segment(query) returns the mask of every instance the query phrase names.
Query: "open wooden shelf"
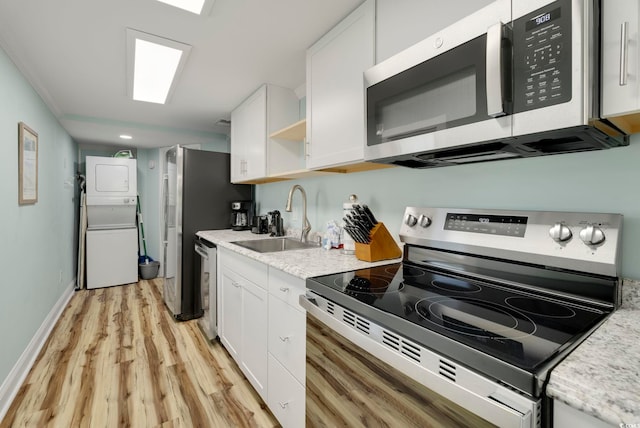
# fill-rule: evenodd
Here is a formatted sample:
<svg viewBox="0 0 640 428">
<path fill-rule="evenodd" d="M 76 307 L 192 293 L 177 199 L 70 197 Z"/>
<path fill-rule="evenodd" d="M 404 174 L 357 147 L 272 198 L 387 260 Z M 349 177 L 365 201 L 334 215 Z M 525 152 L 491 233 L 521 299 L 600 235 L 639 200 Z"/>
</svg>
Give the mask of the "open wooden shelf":
<svg viewBox="0 0 640 428">
<path fill-rule="evenodd" d="M 325 175 L 342 174 L 365 171 L 394 167 L 394 165 L 363 162 L 347 165 L 342 165 L 314 170 L 302 168 L 286 171 L 282 171 L 282 166 L 295 163 L 299 163 L 295 154 L 289 142 L 304 143 L 306 138 L 306 119 L 303 119 L 291 125 L 270 134 L 271 144 L 271 149 L 277 152 L 277 162 L 274 168 L 276 172 L 270 173 L 269 176 L 262 179 L 246 182 L 253 184 L 261 184 L 286 180 L 314 177 Z"/>
<path fill-rule="evenodd" d="M 332 173 L 342 174 L 349 173 L 360 172 L 372 170 L 382 169 L 395 167 L 395 165 L 388 164 L 384 164 L 369 162 L 362 162 L 358 163 L 340 166 L 324 168 L 318 170 L 323 172 Z"/>
<path fill-rule="evenodd" d="M 299 169 L 301 170 L 296 170 L 279 173 L 271 174 L 268 178 L 291 179 L 306 178 L 313 177 L 331 175 L 335 173 L 324 171 L 320 171 L 305 169 Z"/>
<path fill-rule="evenodd" d="M 287 127 L 277 131 L 271 134 L 269 138 L 278 139 L 292 141 L 303 141 L 306 136 L 306 119 L 303 119 Z"/>
</svg>

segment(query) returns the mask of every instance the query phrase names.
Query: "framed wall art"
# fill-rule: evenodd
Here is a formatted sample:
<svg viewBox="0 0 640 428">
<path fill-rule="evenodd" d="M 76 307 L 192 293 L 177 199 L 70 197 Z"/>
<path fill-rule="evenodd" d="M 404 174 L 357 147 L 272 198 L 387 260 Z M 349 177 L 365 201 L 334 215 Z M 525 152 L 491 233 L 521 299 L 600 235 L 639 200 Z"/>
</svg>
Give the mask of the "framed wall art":
<svg viewBox="0 0 640 428">
<path fill-rule="evenodd" d="M 19 138 L 19 184 L 18 201 L 20 205 L 29 204 L 36 204 L 38 196 L 38 134 L 21 121 L 18 134 Z"/>
</svg>

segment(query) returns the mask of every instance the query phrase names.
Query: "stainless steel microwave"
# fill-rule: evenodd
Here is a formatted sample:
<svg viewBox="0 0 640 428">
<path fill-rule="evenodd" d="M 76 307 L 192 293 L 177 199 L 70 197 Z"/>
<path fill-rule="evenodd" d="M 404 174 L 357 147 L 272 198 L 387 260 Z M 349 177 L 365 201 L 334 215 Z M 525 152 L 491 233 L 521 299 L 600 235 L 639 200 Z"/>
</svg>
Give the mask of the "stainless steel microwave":
<svg viewBox="0 0 640 428">
<path fill-rule="evenodd" d="M 598 0 L 498 0 L 365 72 L 367 125 L 366 160 L 418 168 L 424 168 L 592 150 L 628 145 L 628 136 L 600 117 L 600 6 Z"/>
</svg>

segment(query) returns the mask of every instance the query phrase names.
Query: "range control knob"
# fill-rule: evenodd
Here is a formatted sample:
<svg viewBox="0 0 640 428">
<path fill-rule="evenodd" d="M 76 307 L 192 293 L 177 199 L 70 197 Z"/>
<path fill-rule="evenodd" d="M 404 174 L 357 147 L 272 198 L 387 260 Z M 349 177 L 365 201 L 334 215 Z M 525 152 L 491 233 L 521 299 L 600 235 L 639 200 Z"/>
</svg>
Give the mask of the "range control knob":
<svg viewBox="0 0 640 428">
<path fill-rule="evenodd" d="M 549 234 L 552 239 L 557 242 L 563 242 L 567 241 L 572 238 L 572 233 L 569 227 L 562 223 L 557 223 L 549 229 Z"/>
<path fill-rule="evenodd" d="M 588 226 L 581 230 L 579 235 L 581 240 L 588 245 L 597 245 L 603 243 L 605 240 L 605 235 L 603 231 L 599 227 L 591 225 L 592 226 Z"/>
<path fill-rule="evenodd" d="M 410 214 L 407 214 L 405 218 L 405 224 L 411 227 L 415 226 L 417 223 L 417 219 L 414 215 Z"/>
<path fill-rule="evenodd" d="M 420 215 L 419 219 L 418 220 L 419 225 L 423 228 L 426 228 L 430 226 L 432 222 L 432 221 L 428 216 L 424 215 Z"/>
</svg>

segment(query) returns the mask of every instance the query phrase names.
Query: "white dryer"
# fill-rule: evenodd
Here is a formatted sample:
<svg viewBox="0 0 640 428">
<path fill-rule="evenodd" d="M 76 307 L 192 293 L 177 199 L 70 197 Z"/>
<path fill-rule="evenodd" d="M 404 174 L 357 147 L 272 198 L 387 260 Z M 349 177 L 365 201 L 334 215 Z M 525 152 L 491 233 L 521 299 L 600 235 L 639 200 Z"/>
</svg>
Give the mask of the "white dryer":
<svg viewBox="0 0 640 428">
<path fill-rule="evenodd" d="M 138 282 L 138 234 L 136 224 L 137 186 L 137 164 L 135 159 L 86 156 L 86 196 L 88 229 L 86 238 L 87 288 L 97 288 Z"/>
</svg>

